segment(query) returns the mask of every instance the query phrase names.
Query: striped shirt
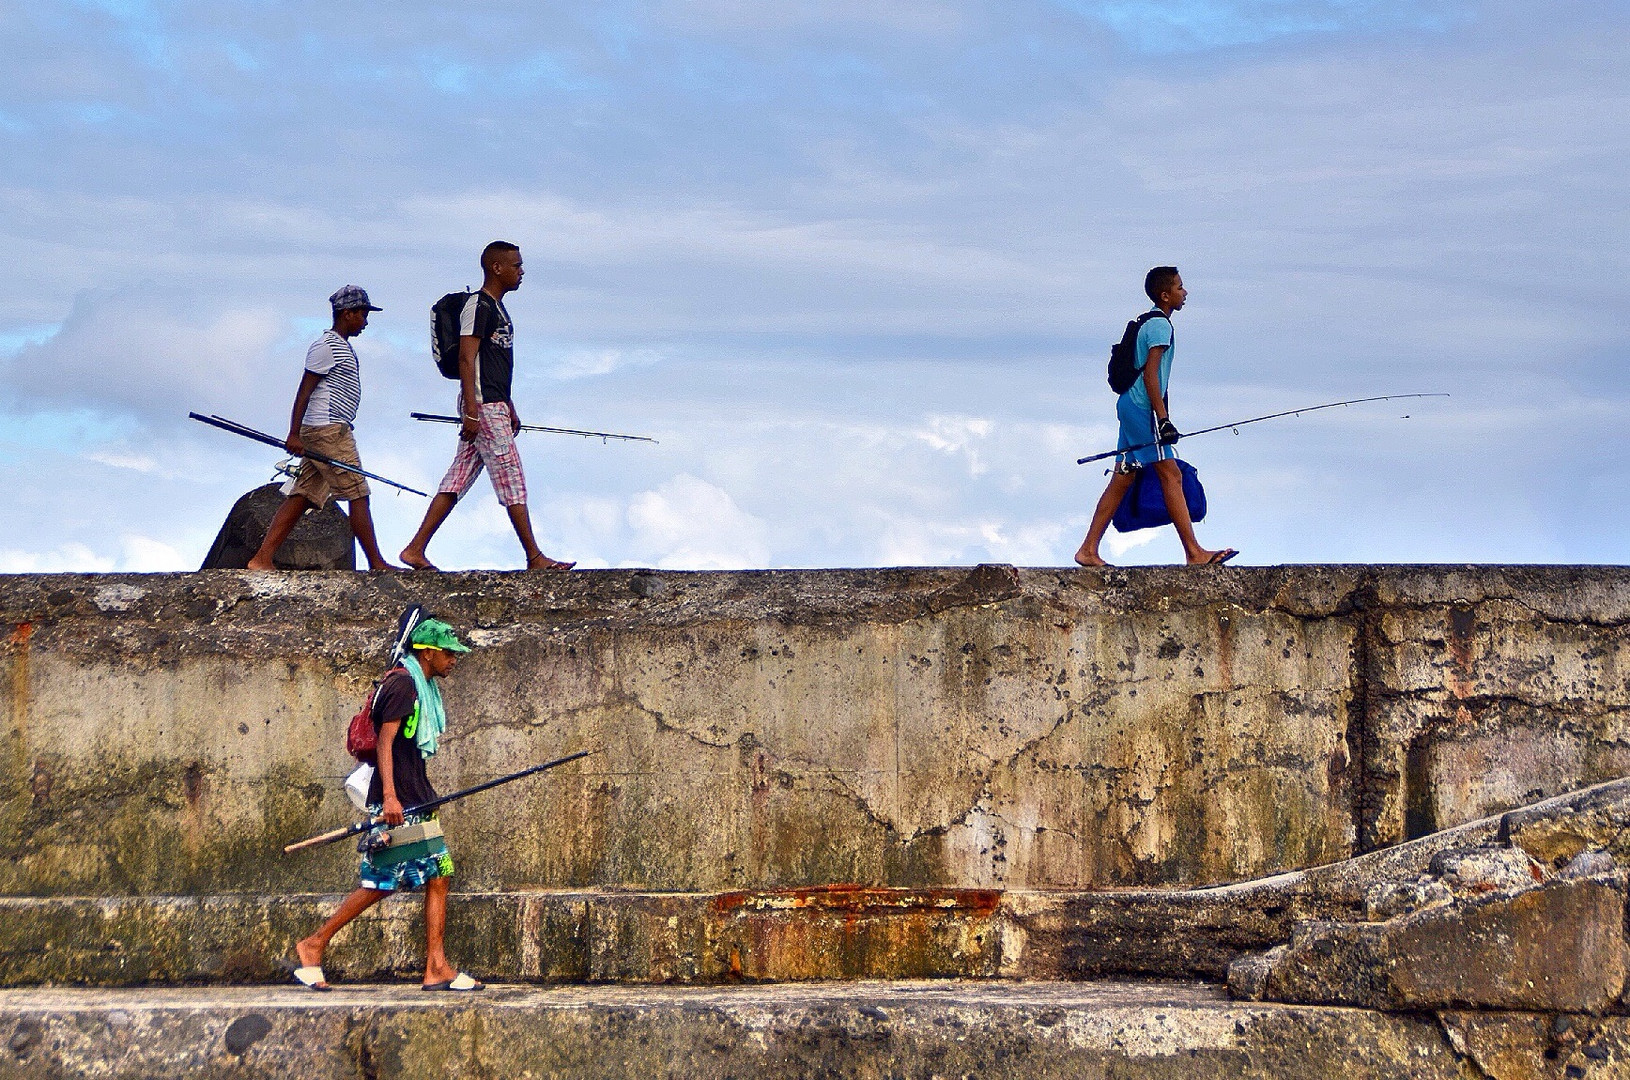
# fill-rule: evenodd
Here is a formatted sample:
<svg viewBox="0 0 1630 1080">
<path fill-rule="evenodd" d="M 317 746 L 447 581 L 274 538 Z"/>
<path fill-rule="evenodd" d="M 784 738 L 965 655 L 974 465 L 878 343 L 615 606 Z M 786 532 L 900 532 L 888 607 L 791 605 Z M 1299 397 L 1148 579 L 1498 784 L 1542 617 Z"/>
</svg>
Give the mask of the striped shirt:
<svg viewBox="0 0 1630 1080">
<path fill-rule="evenodd" d="M 322 376 L 310 397 L 302 422 L 303 426 L 317 427 L 340 423 L 353 424 L 359 408 L 361 392 L 359 364 L 355 352 L 344 337 L 330 329 L 309 348 L 305 364 L 306 370 Z"/>
</svg>

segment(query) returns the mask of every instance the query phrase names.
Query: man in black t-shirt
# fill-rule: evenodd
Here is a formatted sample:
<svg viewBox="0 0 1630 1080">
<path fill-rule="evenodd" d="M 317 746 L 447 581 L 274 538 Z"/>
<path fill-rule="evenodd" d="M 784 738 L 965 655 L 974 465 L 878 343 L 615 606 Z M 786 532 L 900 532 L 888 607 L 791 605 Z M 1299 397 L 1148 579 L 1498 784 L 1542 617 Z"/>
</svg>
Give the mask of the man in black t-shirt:
<svg viewBox="0 0 1630 1080">
<path fill-rule="evenodd" d="M 423 990 L 479 991 L 484 985 L 450 965 L 444 950 L 446 899 L 454 868 L 435 812 L 405 813 L 405 809 L 437 798 L 426 773 L 425 758 L 434 752 L 444 724 L 440 692 L 429 680 L 443 678 L 454 669 L 459 655 L 469 651 L 446 623 L 431 618 L 420 622 L 409 639 L 412 647 L 402 666 L 391 670 L 374 695 L 371 714 L 376 733 L 376 768 L 367 797 L 369 813 L 392 827 L 389 846 L 363 854 L 359 885 L 317 932 L 295 945 L 299 964 L 293 976 L 302 984 L 318 990 L 329 989 L 320 963 L 331 937 L 358 915 L 393 892 L 425 889 L 426 962 Z M 418 668 L 417 679 L 406 665 Z"/>
<path fill-rule="evenodd" d="M 459 500 L 469 491 L 483 470 L 488 472 L 500 503 L 505 507 L 525 553 L 528 569 L 569 570 L 576 564 L 552 559 L 540 551 L 532 532 L 523 470 L 514 438 L 522 426 L 512 402 L 513 352 L 513 326 L 502 298 L 519 287 L 524 274 L 519 247 L 505 241 L 494 241 L 485 248 L 481 258 L 484 280 L 481 290 L 470 295 L 461 313 L 459 363 L 461 392 L 459 396 L 460 442 L 456 457 L 440 484 L 417 533 L 399 556 L 412 569 L 436 569 L 425 554 L 428 543 Z"/>
</svg>

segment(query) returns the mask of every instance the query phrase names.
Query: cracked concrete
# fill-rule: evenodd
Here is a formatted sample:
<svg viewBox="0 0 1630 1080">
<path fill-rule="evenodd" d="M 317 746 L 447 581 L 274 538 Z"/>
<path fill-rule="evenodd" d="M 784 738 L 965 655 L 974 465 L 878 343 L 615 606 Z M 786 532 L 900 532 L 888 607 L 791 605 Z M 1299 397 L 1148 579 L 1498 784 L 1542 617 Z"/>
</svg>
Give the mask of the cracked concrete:
<svg viewBox="0 0 1630 1080">
<path fill-rule="evenodd" d="M 1630 572 L 1613 568 L 1319 567 L 1086 571 L 965 569 L 705 573 L 461 574 L 408 578 L 338 573 L 0 576 L 0 686 L 0 895 L 90 895 L 340 889 L 351 879 L 353 852 L 339 848 L 285 860 L 281 844 L 347 819 L 341 733 L 380 663 L 384 636 L 403 604 L 421 601 L 482 643 L 449 684 L 453 728 L 431 774 L 444 790 L 586 745 L 605 748 L 594 759 L 450 809 L 447 824 L 465 889 L 592 886 L 706 892 L 852 881 L 908 887 L 1049 888 L 1205 885 L 1321 863 L 1630 771 Z"/>
<path fill-rule="evenodd" d="M 1071 1076 L 1163 1080 L 1198 1077 L 1362 1080 L 1405 1075 L 1426 1080 L 1464 1077 L 1460 1062 L 1435 1017 L 1232 1003 L 1204 984 L 1036 984 L 895 982 L 708 989 L 616 988 L 496 989 L 455 1003 L 407 989 L 347 989 L 320 996 L 286 989 L 125 992 L 3 991 L 0 999 L 0 1078 L 183 1075 L 207 1078 L 391 1076 L 400 1080 L 537 1076 L 704 1080 L 746 1076 L 827 1077 L 1003 1077 L 1018 1080 Z M 1487 1019 L 1463 1040 L 1472 1053 L 1494 1040 Z M 1623 1024 L 1607 1022 L 1591 1045 L 1619 1046 Z"/>
</svg>

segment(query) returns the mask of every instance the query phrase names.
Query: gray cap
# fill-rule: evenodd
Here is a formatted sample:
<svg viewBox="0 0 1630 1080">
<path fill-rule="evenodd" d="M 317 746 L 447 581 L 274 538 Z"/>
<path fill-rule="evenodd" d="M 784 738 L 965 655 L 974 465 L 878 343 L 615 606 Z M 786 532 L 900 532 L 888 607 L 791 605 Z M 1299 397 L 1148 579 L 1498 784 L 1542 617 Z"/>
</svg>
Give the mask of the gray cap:
<svg viewBox="0 0 1630 1080">
<path fill-rule="evenodd" d="M 350 310 L 365 309 L 371 311 L 381 311 L 382 309 L 372 305 L 368 295 L 362 288 L 352 285 L 345 285 L 334 293 L 329 298 L 334 313 Z"/>
</svg>

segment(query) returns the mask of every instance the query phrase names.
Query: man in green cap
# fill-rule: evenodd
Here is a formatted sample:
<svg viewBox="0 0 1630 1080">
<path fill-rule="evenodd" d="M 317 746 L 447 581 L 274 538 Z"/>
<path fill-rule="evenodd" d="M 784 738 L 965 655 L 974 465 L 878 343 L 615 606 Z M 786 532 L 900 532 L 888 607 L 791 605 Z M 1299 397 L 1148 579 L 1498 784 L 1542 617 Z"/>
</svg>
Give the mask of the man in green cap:
<svg viewBox="0 0 1630 1080">
<path fill-rule="evenodd" d="M 484 989 L 483 984 L 451 966 L 443 948 L 447 894 L 454 866 L 435 812 L 408 815 L 403 809 L 437 798 L 426 774 L 425 760 L 435 753 L 446 722 L 440 689 L 434 681 L 451 673 L 461 654 L 471 651 L 445 622 L 427 618 L 416 626 L 409 639 L 411 646 L 400 667 L 392 669 L 374 695 L 371 718 L 376 732 L 376 768 L 366 800 L 369 814 L 391 827 L 391 845 L 367 851 L 361 859 L 360 886 L 345 898 L 338 910 L 317 932 L 295 945 L 300 965 L 293 974 L 297 982 L 318 990 L 329 989 L 320 964 L 330 938 L 359 914 L 394 892 L 424 888 L 427 947 L 423 990 L 467 991 Z"/>
</svg>

